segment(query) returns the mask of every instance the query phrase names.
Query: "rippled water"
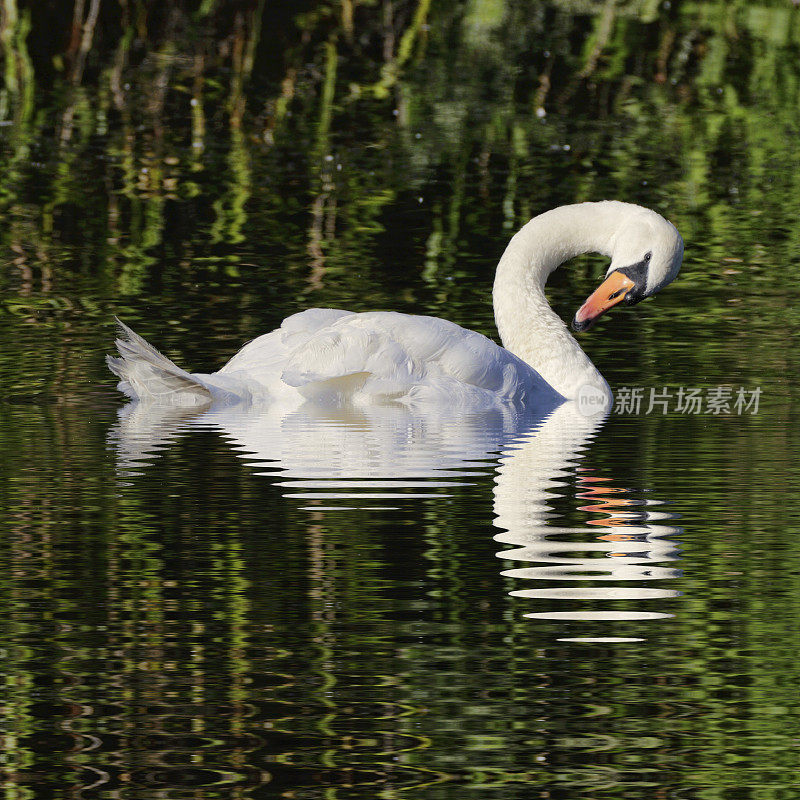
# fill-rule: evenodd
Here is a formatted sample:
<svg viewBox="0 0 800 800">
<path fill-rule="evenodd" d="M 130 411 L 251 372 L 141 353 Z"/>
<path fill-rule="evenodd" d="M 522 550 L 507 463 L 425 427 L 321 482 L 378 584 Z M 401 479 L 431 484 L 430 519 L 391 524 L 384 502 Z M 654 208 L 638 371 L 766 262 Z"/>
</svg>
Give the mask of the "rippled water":
<svg viewBox="0 0 800 800">
<path fill-rule="evenodd" d="M 7 84 L 0 92 L 0 194 L 3 292 L 0 296 L 0 624 L 2 781 L 5 798 L 193 798 L 669 798 L 785 800 L 800 793 L 798 453 L 797 264 L 800 257 L 800 172 L 796 165 L 799 19 L 792 3 L 589 4 L 490 2 L 398 3 L 307 4 L 301 18 L 288 3 L 253 4 L 234 13 L 150 9 L 149 19 L 104 7 L 83 75 L 50 41 L 26 10 L 0 18 Z M 563 406 L 552 413 L 411 411 L 402 407 L 148 410 L 124 402 L 102 360 L 113 346 L 115 313 L 185 368 L 209 372 L 286 315 L 312 305 L 431 313 L 496 336 L 489 299 L 494 264 L 514 229 L 533 214 L 564 202 L 604 197 L 642 202 L 668 215 L 687 239 L 684 271 L 659 297 L 610 316 L 580 340 L 617 393 L 618 407 L 606 420 Z M 550 299 L 569 318 L 605 267 L 585 257 L 554 276 Z M 698 388 L 701 413 L 680 411 L 677 395 Z M 738 389 L 761 392 L 758 411 L 734 406 Z M 720 386 L 732 393 L 728 407 L 715 414 L 707 399 Z M 644 402 L 635 414 L 618 402 L 639 388 Z M 650 409 L 651 390 L 670 403 Z"/>
<path fill-rule="evenodd" d="M 768 409 L 747 419 L 614 415 L 603 423 L 563 407 L 544 420 L 496 412 L 462 417 L 381 407 L 361 413 L 308 408 L 285 416 L 265 410 L 149 411 L 104 396 L 102 401 L 7 403 L 1 408 L 6 460 L 3 639 L 6 770 L 25 796 L 61 796 L 67 787 L 102 797 L 400 797 L 409 792 L 437 798 L 472 790 L 489 797 L 547 796 L 794 796 L 799 743 L 795 672 L 798 565 L 787 474 L 763 462 L 765 442 L 783 431 Z"/>
</svg>

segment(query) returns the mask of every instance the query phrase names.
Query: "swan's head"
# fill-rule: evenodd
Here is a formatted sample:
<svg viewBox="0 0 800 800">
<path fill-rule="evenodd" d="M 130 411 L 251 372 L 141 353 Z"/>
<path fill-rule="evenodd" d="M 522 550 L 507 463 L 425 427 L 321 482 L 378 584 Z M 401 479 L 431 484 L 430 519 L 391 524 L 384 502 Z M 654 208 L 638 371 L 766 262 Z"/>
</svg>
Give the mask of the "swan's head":
<svg viewBox="0 0 800 800">
<path fill-rule="evenodd" d="M 576 313 L 573 322 L 573 328 L 580 332 L 588 329 L 601 315 L 614 306 L 623 303 L 633 305 L 654 294 L 672 281 L 679 272 L 683 255 L 683 240 L 675 226 L 652 210 L 636 206 L 628 206 L 629 211 L 611 238 L 610 247 L 612 259 L 604 281 L 589 297 Z"/>
</svg>

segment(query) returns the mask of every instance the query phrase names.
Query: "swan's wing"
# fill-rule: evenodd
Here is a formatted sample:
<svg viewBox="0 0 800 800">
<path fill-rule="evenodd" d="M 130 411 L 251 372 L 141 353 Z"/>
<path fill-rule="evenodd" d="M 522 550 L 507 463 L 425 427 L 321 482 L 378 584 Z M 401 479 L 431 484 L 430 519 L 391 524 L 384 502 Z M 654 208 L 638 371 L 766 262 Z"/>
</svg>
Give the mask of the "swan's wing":
<svg viewBox="0 0 800 800">
<path fill-rule="evenodd" d="M 457 406 L 494 405 L 499 401 L 524 402 L 558 396 L 531 367 L 484 336 L 442 319 L 389 312 L 356 313 L 332 309 L 311 309 L 287 318 L 280 328 L 245 345 L 219 372 L 211 374 L 186 373 L 127 328 L 118 344 L 122 358 L 109 360 L 110 367 L 123 379 L 120 388 L 131 396 L 179 405 L 268 399 L 292 402 L 303 399 L 326 403 L 402 400 L 413 403 L 442 402 Z"/>
<path fill-rule="evenodd" d="M 245 374 L 250 378 L 268 387 L 279 381 L 287 361 L 293 352 L 301 351 L 308 341 L 321 331 L 329 327 L 338 320 L 350 316 L 354 316 L 353 312 L 334 309 L 326 309 L 312 308 L 286 318 L 278 329 L 260 336 L 246 344 L 217 374 L 228 375 L 235 373 Z"/>
<path fill-rule="evenodd" d="M 290 350 L 281 375 L 283 382 L 298 389 L 305 397 L 319 400 L 329 396 L 331 391 L 381 399 L 407 399 L 414 401 L 444 400 L 455 403 L 494 402 L 498 400 L 523 401 L 533 391 L 546 391 L 549 387 L 532 368 L 484 336 L 442 319 L 389 312 L 372 312 L 338 317 L 329 325 L 322 325 Z"/>
<path fill-rule="evenodd" d="M 300 397 L 322 403 L 349 401 L 402 400 L 414 403 L 443 402 L 458 405 L 490 405 L 502 401 L 529 403 L 532 398 L 554 400 L 559 397 L 529 365 L 482 335 L 443 319 L 390 312 L 356 313 L 332 309 L 310 309 L 285 319 L 280 328 L 250 342 L 208 381 L 218 377 L 221 386 L 232 380 L 248 388 L 253 397 L 266 393 L 274 399 Z"/>
</svg>

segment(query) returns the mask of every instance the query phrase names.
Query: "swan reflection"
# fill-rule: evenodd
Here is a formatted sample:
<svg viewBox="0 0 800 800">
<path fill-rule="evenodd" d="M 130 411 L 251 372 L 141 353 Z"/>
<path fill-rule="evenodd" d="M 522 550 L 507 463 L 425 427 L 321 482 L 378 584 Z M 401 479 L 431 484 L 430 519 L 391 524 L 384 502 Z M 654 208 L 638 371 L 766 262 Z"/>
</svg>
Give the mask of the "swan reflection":
<svg viewBox="0 0 800 800">
<path fill-rule="evenodd" d="M 527 564 L 503 571 L 505 577 L 536 582 L 532 588 L 515 588 L 510 594 L 534 600 L 588 601 L 590 606 L 571 610 L 538 610 L 525 613 L 528 618 L 567 621 L 640 621 L 673 616 L 666 610 L 609 610 L 591 606 L 596 601 L 623 600 L 629 601 L 662 600 L 680 595 L 677 590 L 638 584 L 680 577 L 680 571 L 670 564 L 680 557 L 673 535 L 681 530 L 670 523 L 672 516 L 660 509 L 657 500 L 633 500 L 606 480 L 576 469 L 576 463 L 600 427 L 596 420 L 582 416 L 573 404 L 563 404 L 537 430 L 527 432 L 514 449 L 502 455 L 495 481 L 495 524 L 505 531 L 493 537 L 500 543 L 515 546 L 497 553 L 501 559 Z M 583 527 L 563 527 L 553 521 L 553 500 L 569 485 L 576 486 L 578 499 L 592 501 L 579 506 L 580 511 L 606 514 L 605 518 L 591 519 Z"/>
<path fill-rule="evenodd" d="M 672 616 L 668 606 L 652 608 L 652 601 L 666 601 L 681 594 L 676 590 L 652 584 L 681 576 L 675 565 L 680 556 L 674 536 L 681 531 L 659 501 L 636 499 L 604 477 L 595 475 L 580 465 L 583 455 L 604 422 L 581 414 L 574 402 L 556 408 L 524 412 L 508 407 L 470 412 L 437 407 L 421 410 L 398 405 L 340 408 L 307 405 L 287 411 L 276 406 L 211 406 L 201 410 L 130 404 L 121 410 L 118 423 L 109 431 L 121 477 L 133 477 L 178 437 L 202 429 L 217 431 L 257 475 L 267 476 L 301 507 L 316 511 L 401 508 L 411 500 L 445 500 L 453 491 L 494 474 L 495 541 L 506 546 L 496 556 L 514 564 L 500 574 L 513 580 L 511 595 L 531 602 L 524 616 L 541 620 L 579 621 L 650 620 Z M 559 497 L 575 493 L 578 512 L 593 516 L 581 527 L 560 526 L 553 506 Z M 639 606 L 624 610 L 604 608 L 608 601 L 632 601 Z"/>
</svg>

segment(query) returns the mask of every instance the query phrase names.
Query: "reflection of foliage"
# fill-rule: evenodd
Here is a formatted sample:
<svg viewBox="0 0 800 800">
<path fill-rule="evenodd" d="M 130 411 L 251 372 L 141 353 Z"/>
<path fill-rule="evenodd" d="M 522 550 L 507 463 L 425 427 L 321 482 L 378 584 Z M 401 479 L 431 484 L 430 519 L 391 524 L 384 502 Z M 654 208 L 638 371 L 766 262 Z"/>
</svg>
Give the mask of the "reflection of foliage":
<svg viewBox="0 0 800 800">
<path fill-rule="evenodd" d="M 635 324 L 623 315 L 597 349 L 612 382 L 680 383 L 687 374 L 706 384 L 730 381 L 770 385 L 776 428 L 762 431 L 755 420 L 731 430 L 669 420 L 621 431 L 618 447 L 630 454 L 630 485 L 650 476 L 666 495 L 696 498 L 695 519 L 712 512 L 703 536 L 692 543 L 706 578 L 689 576 L 696 627 L 659 651 L 676 684 L 645 687 L 596 670 L 590 657 L 564 672 L 559 655 L 532 656 L 542 644 L 525 624 L 510 624 L 496 574 L 473 576 L 488 608 L 463 608 L 464 549 L 488 547 L 461 496 L 452 505 L 431 504 L 421 535 L 405 518 L 381 540 L 361 515 L 288 515 L 271 488 L 250 478 L 215 495 L 232 473 L 204 451 L 182 454 L 200 467 L 190 477 L 178 456 L 160 474 L 191 489 L 188 498 L 164 499 L 163 484 L 138 484 L 139 492 L 98 488 L 113 484 L 104 448 L 105 413 L 66 404 L 3 406 L 1 492 L 8 515 L 7 568 L 2 581 L 6 640 L 26 639 L 35 592 L 48 622 L 65 618 L 110 627 L 88 654 L 81 627 L 58 630 L 61 678 L 84 692 L 57 723 L 77 736 L 96 734 L 82 714 L 96 699 L 119 704 L 102 721 L 127 759 L 136 757 L 137 725 L 156 738 L 162 721 L 145 711 L 178 699 L 194 710 L 194 748 L 201 756 L 232 740 L 246 753 L 277 717 L 275 752 L 291 763 L 289 737 L 307 747 L 308 763 L 333 762 L 332 751 L 371 767 L 386 751 L 399 753 L 396 765 L 428 767 L 431 782 L 450 769 L 448 746 L 424 741 L 417 728 L 423 709 L 469 758 L 470 783 L 479 788 L 552 782 L 554 766 L 529 761 L 531 742 L 543 752 L 572 746 L 577 764 L 601 738 L 581 738 L 600 710 L 553 718 L 530 732 L 530 712 L 540 683 L 573 681 L 578 705 L 591 681 L 601 680 L 609 705 L 601 713 L 620 721 L 624 704 L 643 710 L 629 723 L 627 764 L 678 759 L 687 737 L 711 737 L 721 764 L 727 754 L 723 726 L 730 707 L 715 695 L 725 684 L 729 658 L 714 620 L 733 548 L 745 571 L 741 616 L 722 621 L 756 653 L 796 624 L 797 568 L 769 587 L 758 569 L 792 547 L 787 505 L 797 467 L 787 455 L 785 433 L 795 422 L 785 375 L 797 374 L 797 360 L 785 337 L 798 327 L 796 265 L 800 259 L 800 12 L 788 0 L 330 0 L 328 3 L 202 1 L 194 11 L 146 1 L 52 3 L 42 21 L 37 6 L 4 0 L 0 6 L 0 232 L 5 265 L 0 303 L 0 390 L 4 396 L 70 399 L 70 391 L 103 378 L 100 354 L 111 336 L 98 323 L 111 297 L 133 323 L 142 304 L 150 305 L 144 331 L 188 367 L 211 369 L 254 334 L 307 303 L 444 311 L 451 319 L 493 332 L 482 288 L 510 231 L 529 216 L 557 203 L 612 196 L 654 205 L 680 225 L 688 244 L 686 270 L 654 310 L 637 307 Z M 10 673 L 7 771 L 33 769 L 44 745 L 35 737 L 51 727 L 28 648 Z M 786 686 L 748 655 L 736 663 L 757 731 L 785 743 L 759 709 L 790 704 L 796 676 L 789 647 L 780 671 Z M 484 731 L 481 702 L 456 709 L 447 692 L 461 680 L 477 698 L 486 675 L 510 690 L 494 732 Z M 413 607 L 380 594 L 400 540 L 416 593 L 426 597 Z M 747 776 L 711 765 L 692 772 L 684 757 L 685 781 L 720 787 L 712 798 L 746 782 Z M 590 288 L 594 263 L 586 260 L 552 287 L 557 306 Z M 337 674 L 361 675 L 373 701 L 360 715 L 349 707 L 364 698 L 332 698 Z M 311 712 L 292 694 L 301 658 L 316 677 Z M 31 474 L 48 477 L 66 509 L 44 506 Z M 351 657 L 370 625 L 376 660 L 364 666 Z M 592 456 L 610 469 L 628 461 L 600 441 Z M 294 571 L 272 568 L 273 586 L 248 585 L 248 578 L 291 560 Z M 397 617 L 424 614 L 427 638 Z M 366 732 L 362 742 L 341 733 L 355 718 Z M 196 338 L 170 335 L 179 319 L 200 333 Z M 251 674 L 270 675 L 277 688 L 251 687 Z M 276 631 L 297 653 L 279 650 L 270 637 Z M 524 704 L 514 692 L 536 674 Z M 693 686 L 695 707 L 685 710 L 684 686 Z M 496 676 L 487 664 L 513 651 Z M 698 490 L 696 471 L 719 482 Z M 580 769 L 560 769 L 580 789 Z M 131 765 L 105 753 L 121 774 Z M 669 441 L 686 440 L 679 460 Z M 85 597 L 87 579 L 101 596 Z"/>
<path fill-rule="evenodd" d="M 477 193 L 503 214 L 507 227 L 553 203 L 605 194 L 641 200 L 672 212 L 690 236 L 699 219 L 713 237 L 694 252 L 713 258 L 731 245 L 729 231 L 743 229 L 735 209 L 744 199 L 764 198 L 764 223 L 790 226 L 782 246 L 787 257 L 797 256 L 797 174 L 782 171 L 783 190 L 774 192 L 772 163 L 790 163 L 800 89 L 798 13 L 789 2 L 695 2 L 668 8 L 657 2 L 524 2 L 518 0 L 323 2 L 293 17 L 290 4 L 203 4 L 196 14 L 142 2 L 98 12 L 98 3 L 56 4 L 55 14 L 72 38 L 31 26 L 31 10 L 10 0 L 4 4 L 0 32 L 5 67 L 0 112 L 10 124 L 3 129 L 2 184 L 6 245 L 13 250 L 59 261 L 58 275 L 91 259 L 93 272 L 118 276 L 120 288 L 136 293 L 165 245 L 165 225 L 194 219 L 207 229 L 209 245 L 239 245 L 256 232 L 285 245 L 285 231 L 259 230 L 282 195 L 295 205 L 294 234 L 308 239 L 294 255 L 310 264 L 312 284 L 378 244 L 386 212 L 420 196 L 430 220 L 427 277 L 432 279 L 457 245 L 463 227 L 492 224 L 471 200 Z M 189 267 L 196 256 L 188 225 L 177 261 Z M 758 237 L 763 226 L 748 218 L 746 228 Z M 756 240 L 739 244 L 754 254 Z M 95 192 L 78 191 L 87 182 Z"/>
</svg>

